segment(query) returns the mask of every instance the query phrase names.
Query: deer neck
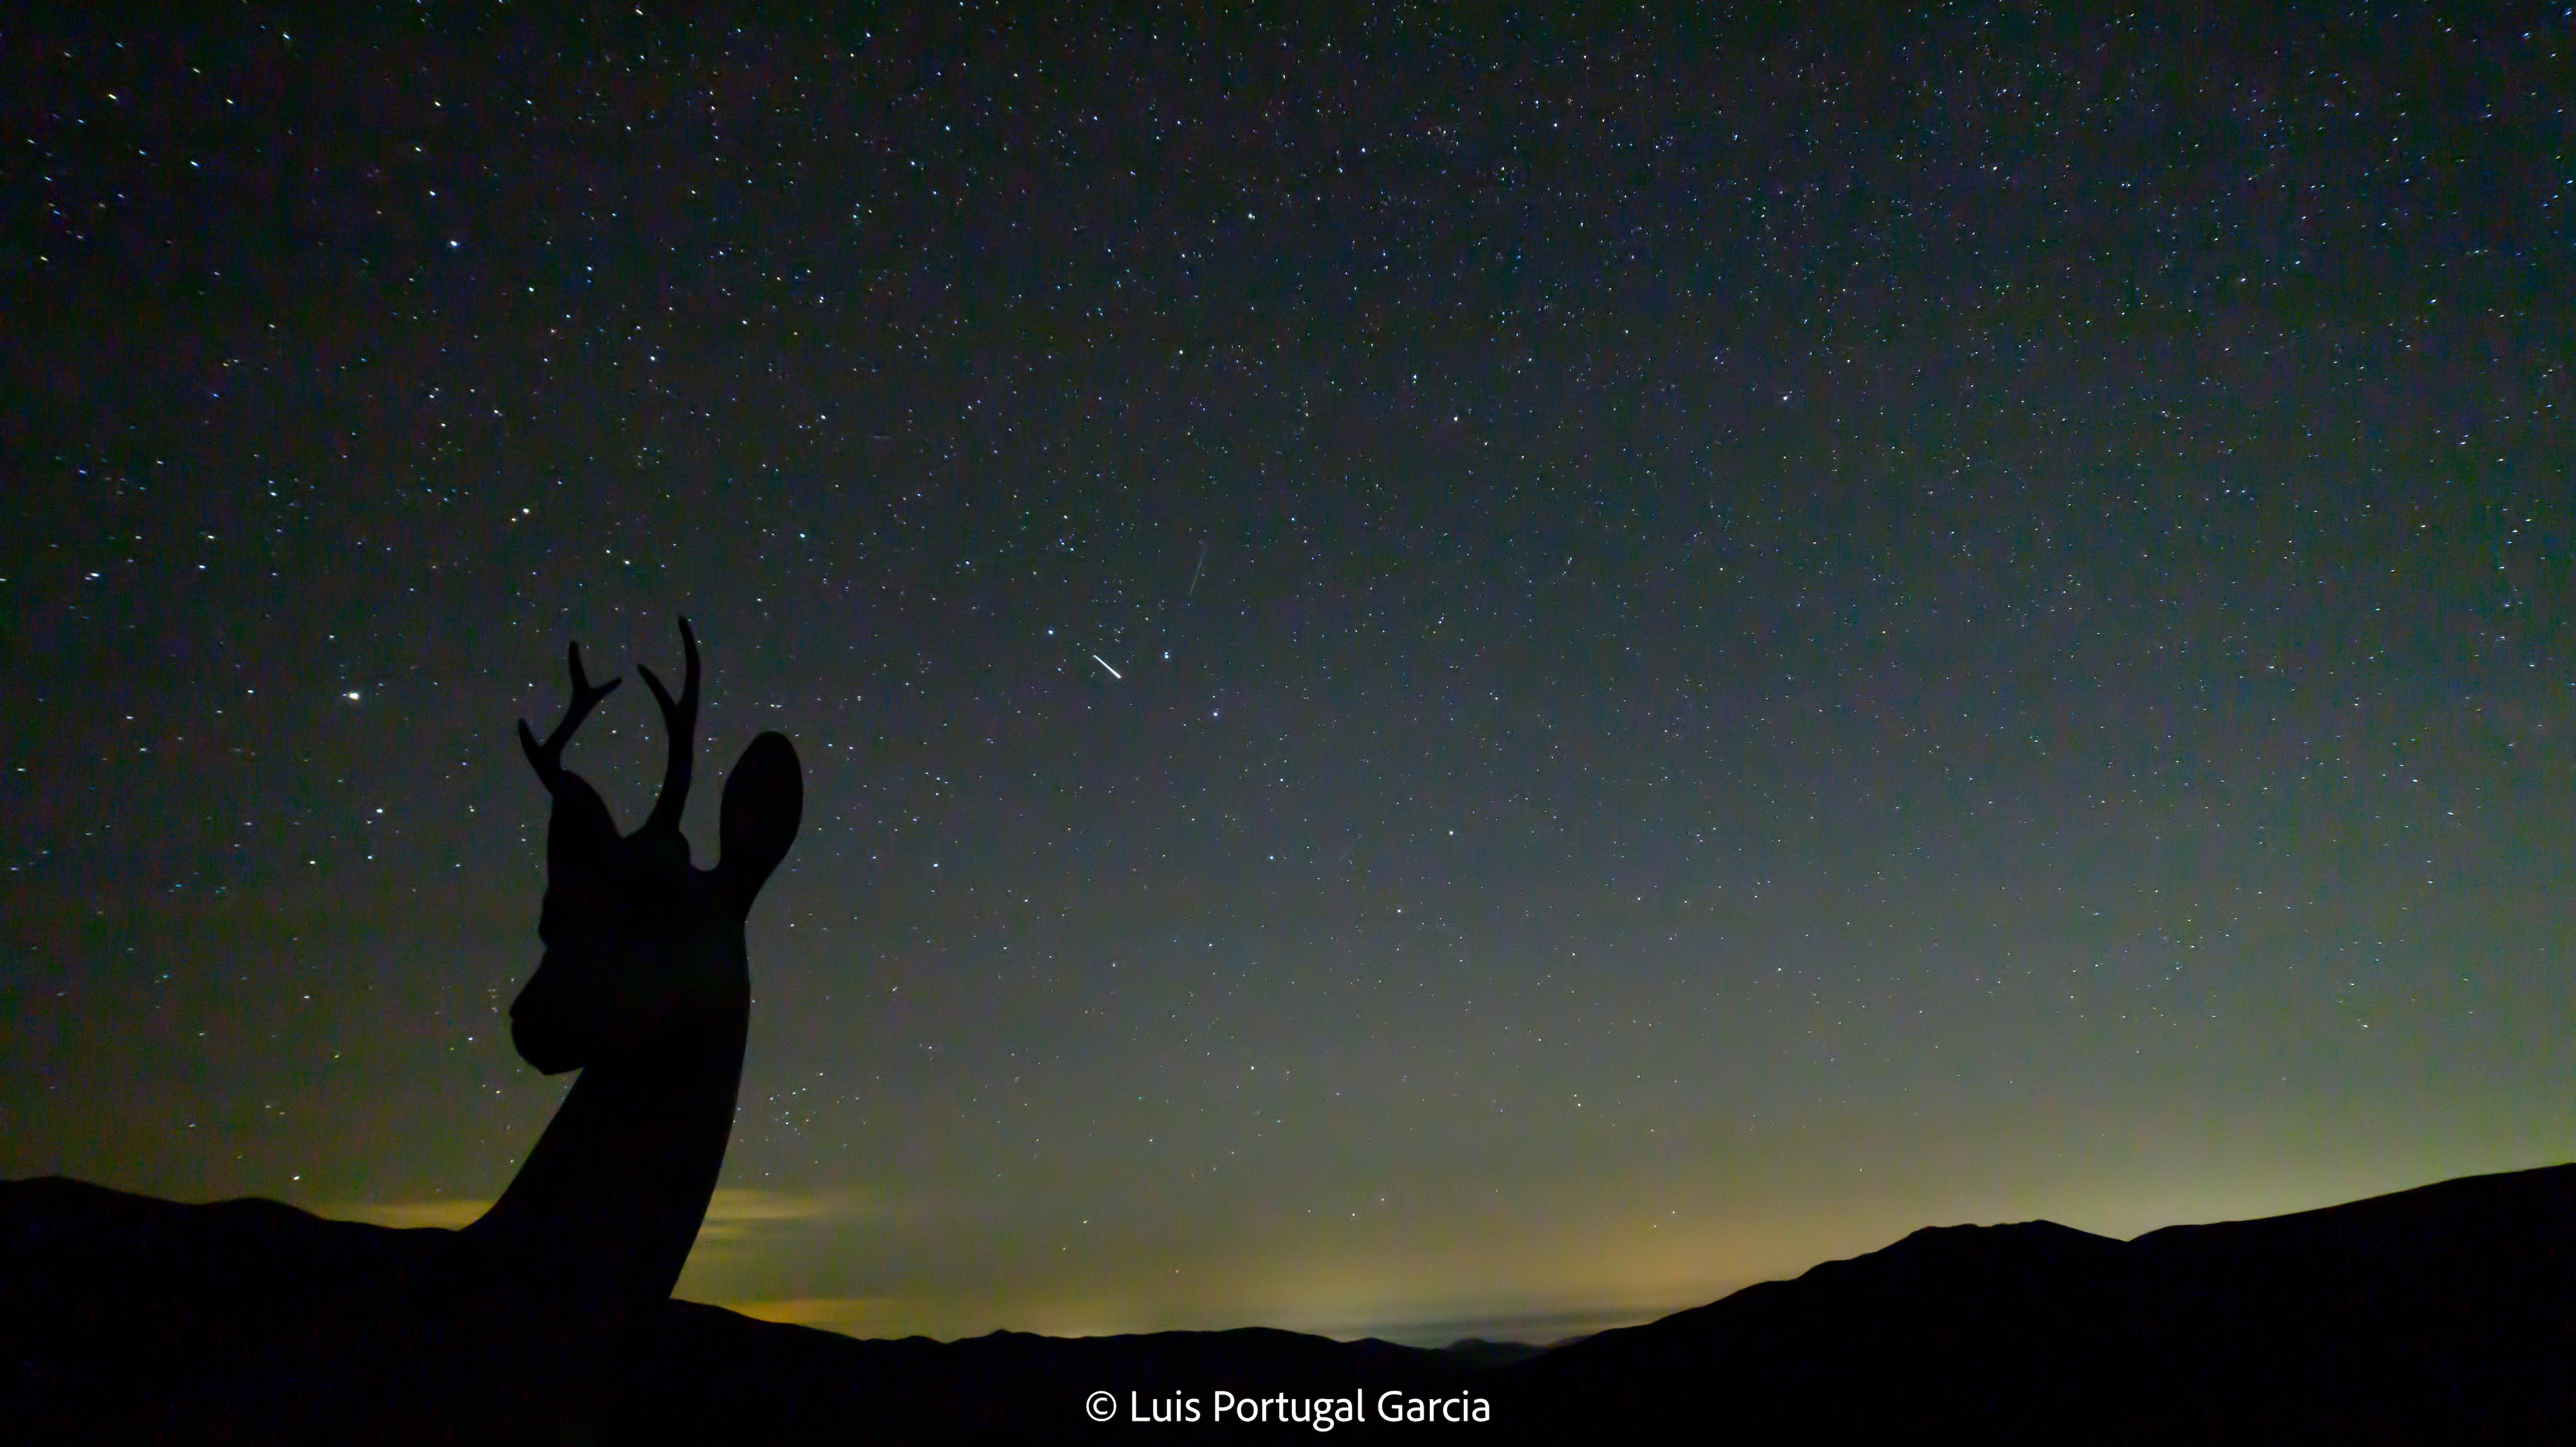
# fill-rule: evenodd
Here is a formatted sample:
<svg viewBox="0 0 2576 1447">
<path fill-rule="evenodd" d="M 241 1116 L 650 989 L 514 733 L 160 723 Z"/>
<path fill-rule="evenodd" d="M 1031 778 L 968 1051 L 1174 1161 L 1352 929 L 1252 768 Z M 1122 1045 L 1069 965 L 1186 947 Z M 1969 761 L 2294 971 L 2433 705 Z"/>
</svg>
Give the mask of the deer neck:
<svg viewBox="0 0 2576 1447">
<path fill-rule="evenodd" d="M 464 1234 L 497 1252 L 513 1269 L 550 1282 L 611 1326 L 667 1300 L 696 1239 L 718 1179 L 735 1109 L 746 1036 L 748 1001 L 715 1019 L 696 1023 L 652 1052 L 587 1065 L 504 1195 Z"/>
</svg>

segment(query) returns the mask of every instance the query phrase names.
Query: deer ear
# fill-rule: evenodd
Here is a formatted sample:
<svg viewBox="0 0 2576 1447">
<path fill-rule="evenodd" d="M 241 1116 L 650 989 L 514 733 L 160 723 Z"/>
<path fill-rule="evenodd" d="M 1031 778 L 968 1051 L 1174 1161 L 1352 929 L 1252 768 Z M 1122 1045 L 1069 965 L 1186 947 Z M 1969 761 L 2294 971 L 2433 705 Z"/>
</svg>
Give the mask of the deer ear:
<svg viewBox="0 0 2576 1447">
<path fill-rule="evenodd" d="M 760 888 L 787 852 L 801 821 L 802 797 L 801 770 L 793 745 L 780 733 L 766 731 L 753 740 L 730 773 L 724 789 L 720 815 L 720 855 L 715 870 L 732 892 L 738 909 L 746 912 Z"/>
<path fill-rule="evenodd" d="M 559 773 L 548 831 L 547 858 L 549 877 L 560 878 L 596 873 L 610 857 L 619 839 L 607 807 L 593 788 L 578 776 L 566 771 Z"/>
</svg>

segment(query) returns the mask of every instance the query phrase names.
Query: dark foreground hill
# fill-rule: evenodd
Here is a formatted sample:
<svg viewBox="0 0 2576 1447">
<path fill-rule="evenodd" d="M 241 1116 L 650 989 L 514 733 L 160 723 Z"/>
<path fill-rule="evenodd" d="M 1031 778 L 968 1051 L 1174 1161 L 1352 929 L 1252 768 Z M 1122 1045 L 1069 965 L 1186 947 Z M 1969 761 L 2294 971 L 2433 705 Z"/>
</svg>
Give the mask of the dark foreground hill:
<svg viewBox="0 0 2576 1447">
<path fill-rule="evenodd" d="M 622 1443 L 899 1442 L 1018 1438 L 1312 1440 L 1316 1428 L 1218 1424 L 1219 1395 L 1347 1416 L 1331 1433 L 1406 1440 L 1836 1440 L 1860 1435 L 2070 1441 L 2576 1441 L 2576 1165 L 2459 1180 L 2288 1217 L 2162 1229 L 2126 1243 L 2049 1224 L 1929 1228 L 1877 1252 L 1518 1361 L 1491 1346 L 1454 1354 L 1261 1330 L 1064 1340 L 1005 1332 L 961 1342 L 861 1341 L 676 1302 L 633 1357 L 611 1440 Z M 331 1373 L 421 1370 L 402 1356 L 400 1323 L 319 1343 L 292 1329 L 308 1300 L 345 1316 L 352 1282 L 416 1255 L 422 1235 L 320 1220 L 270 1202 L 182 1206 L 54 1179 L 0 1184 L 0 1436 L 103 1441 L 88 1424 L 111 1419 L 176 1439 L 225 1440 L 215 1414 L 247 1373 L 295 1373 L 299 1353 L 331 1357 L 330 1372 L 298 1376 L 299 1390 L 328 1391 Z M 1449 1426 L 1381 1421 L 1389 1410 L 1465 1416 L 1480 1407 L 1487 1420 Z M 1117 1421 L 1093 1427 L 1085 1399 L 1110 1392 Z"/>
<path fill-rule="evenodd" d="M 1617 1402 L 1640 1428 L 1683 1430 L 1695 1421 L 1843 1435 L 1935 1422 L 1975 1435 L 2058 1441 L 2568 1441 L 2576 1431 L 2576 1165 L 2462 1179 L 2285 1217 L 2160 1229 L 2126 1243 L 2048 1223 L 1924 1229 L 1885 1249 L 1634 1328 L 1610 1331 L 1536 1359 L 1496 1381 L 1532 1426 L 1572 1426 Z"/>
</svg>

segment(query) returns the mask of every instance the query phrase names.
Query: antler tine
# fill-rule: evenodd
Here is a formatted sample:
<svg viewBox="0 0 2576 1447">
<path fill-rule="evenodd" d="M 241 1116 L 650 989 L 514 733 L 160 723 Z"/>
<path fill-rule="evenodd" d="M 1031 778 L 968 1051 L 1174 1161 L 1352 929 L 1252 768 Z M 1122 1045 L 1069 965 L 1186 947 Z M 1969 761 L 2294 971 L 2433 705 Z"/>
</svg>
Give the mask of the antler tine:
<svg viewBox="0 0 2576 1447">
<path fill-rule="evenodd" d="M 518 733 L 523 749 L 541 781 L 551 793 L 556 789 L 562 774 L 560 761 L 563 748 L 579 725 L 596 705 L 622 681 L 615 676 L 595 688 L 588 683 L 575 641 L 568 649 L 569 670 L 573 686 L 573 697 L 562 720 L 543 743 L 539 744 L 525 720 L 518 721 Z"/>
<path fill-rule="evenodd" d="M 660 707 L 670 737 L 669 754 L 663 787 L 645 827 L 678 830 L 691 778 L 694 731 L 698 704 L 701 666 L 693 631 L 686 617 L 678 619 L 684 644 L 685 666 L 683 689 L 676 703 L 651 669 L 639 664 L 638 670 Z"/>
</svg>

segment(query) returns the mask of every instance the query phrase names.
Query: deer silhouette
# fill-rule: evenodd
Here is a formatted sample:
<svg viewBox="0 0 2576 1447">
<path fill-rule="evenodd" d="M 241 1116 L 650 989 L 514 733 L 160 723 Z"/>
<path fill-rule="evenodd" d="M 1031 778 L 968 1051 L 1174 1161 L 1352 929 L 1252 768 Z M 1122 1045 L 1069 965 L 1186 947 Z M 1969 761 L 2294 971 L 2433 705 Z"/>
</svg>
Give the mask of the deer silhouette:
<svg viewBox="0 0 2576 1447">
<path fill-rule="evenodd" d="M 524 1060 L 548 1075 L 579 1069 L 581 1075 L 517 1175 L 490 1211 L 458 1234 L 467 1251 L 537 1289 L 590 1343 L 568 1356 L 569 1377 L 595 1377 L 643 1316 L 668 1298 L 701 1227 L 718 1178 L 736 1106 L 751 1000 L 743 924 L 755 896 L 787 852 L 801 820 L 801 772 L 792 744 L 774 731 L 751 741 L 725 783 L 719 822 L 720 855 L 711 869 L 695 868 L 680 823 L 690 781 L 701 668 L 694 634 L 684 617 L 685 680 L 676 700 L 650 668 L 637 667 L 666 722 L 670 749 L 661 791 L 645 823 L 621 838 L 597 790 L 560 762 L 570 736 L 620 681 L 588 682 L 576 643 L 567 652 L 573 695 L 563 719 L 542 744 L 522 720 L 520 745 L 553 800 L 539 931 L 546 954 L 510 1009 L 512 1041 Z"/>
<path fill-rule="evenodd" d="M 695 868 L 679 827 L 690 779 L 701 669 L 693 630 L 680 620 L 687 669 L 678 698 L 640 667 L 670 733 L 667 772 L 649 818 L 622 837 L 595 788 L 561 764 L 565 744 L 618 680 L 593 686 L 571 647 L 572 702 L 543 742 L 521 722 L 521 746 L 552 799 L 539 966 L 510 1007 L 512 1043 L 540 1072 L 581 1074 L 516 1176 L 487 1214 L 461 1230 L 386 1228 L 322 1219 L 270 1200 L 183 1206 L 56 1178 L 0 1186 L 0 1357 L 0 1415 L 38 1438 L 95 1441 L 592 1443 L 600 1437 L 614 1375 L 665 1304 L 706 1216 L 735 1112 L 751 1000 L 743 923 L 754 898 L 789 849 L 802 815 L 801 771 L 791 743 L 770 731 L 750 742 L 724 786 L 716 864 Z"/>
<path fill-rule="evenodd" d="M 596 790 L 561 764 L 562 749 L 588 713 L 619 683 L 589 684 L 575 644 L 567 656 L 575 695 L 561 723 L 542 744 L 522 721 L 521 746 L 554 800 L 547 845 L 548 884 L 538 928 L 547 952 L 510 1009 L 512 1039 L 521 1056 L 545 1074 L 583 1072 L 522 1168 L 493 1209 L 463 1232 L 476 1246 L 571 1273 L 591 1296 L 622 1313 L 667 1298 L 698 1232 L 718 1177 L 736 1103 L 750 1001 L 744 922 L 753 899 L 792 842 L 801 814 L 801 776 L 793 748 L 781 734 L 764 732 L 749 745 L 726 784 L 719 826 L 721 854 L 712 869 L 694 868 L 679 825 L 690 780 L 700 669 L 693 633 L 683 619 L 686 677 L 676 701 L 649 669 L 639 667 L 671 735 L 662 793 L 642 826 L 621 838 Z"/>
</svg>

